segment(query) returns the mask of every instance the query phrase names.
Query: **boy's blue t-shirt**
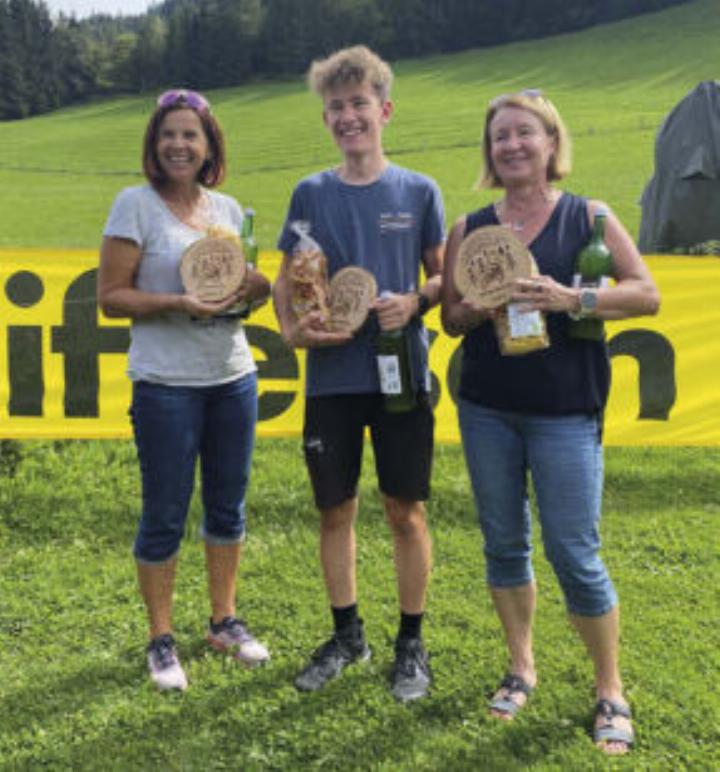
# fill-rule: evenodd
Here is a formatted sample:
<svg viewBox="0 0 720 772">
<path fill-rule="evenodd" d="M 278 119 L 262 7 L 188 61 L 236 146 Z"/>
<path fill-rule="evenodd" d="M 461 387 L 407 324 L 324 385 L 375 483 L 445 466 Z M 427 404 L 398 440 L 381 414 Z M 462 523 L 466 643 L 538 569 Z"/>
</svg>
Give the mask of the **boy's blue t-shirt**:
<svg viewBox="0 0 720 772">
<path fill-rule="evenodd" d="M 334 170 L 323 171 L 302 180 L 294 191 L 278 246 L 283 252 L 292 253 L 299 239 L 289 227 L 294 221 L 304 221 L 309 225 L 311 237 L 319 244 L 328 259 L 328 276 L 349 265 L 365 268 L 375 276 L 379 292 L 408 293 L 418 290 L 422 254 L 425 249 L 441 244 L 445 237 L 443 202 L 437 184 L 428 177 L 390 164 L 379 179 L 367 185 L 350 185 L 343 182 Z M 379 393 L 380 389 L 377 369 L 375 343 L 379 330 L 375 315 L 371 313 L 366 323 L 347 345 L 308 349 L 306 391 L 308 396 L 340 394 Z M 420 319 L 414 317 L 409 324 L 409 338 L 414 380 L 417 389 L 429 391 L 428 350 L 428 334 Z"/>
</svg>

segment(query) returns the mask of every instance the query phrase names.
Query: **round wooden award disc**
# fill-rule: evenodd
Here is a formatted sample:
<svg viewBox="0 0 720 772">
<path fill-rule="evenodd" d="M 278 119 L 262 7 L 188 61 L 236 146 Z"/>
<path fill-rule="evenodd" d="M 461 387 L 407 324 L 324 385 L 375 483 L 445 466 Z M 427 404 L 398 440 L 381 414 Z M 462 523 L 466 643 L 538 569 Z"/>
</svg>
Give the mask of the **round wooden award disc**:
<svg viewBox="0 0 720 772">
<path fill-rule="evenodd" d="M 513 284 L 516 279 L 529 277 L 533 271 L 533 259 L 527 247 L 509 230 L 503 226 L 488 226 L 475 229 L 461 243 L 454 270 L 454 280 L 459 294 L 479 307 L 490 309 L 506 304 L 511 299 Z"/>
<path fill-rule="evenodd" d="M 186 291 L 207 302 L 220 301 L 227 298 L 239 289 L 245 275 L 246 266 L 242 248 L 235 242 L 225 238 L 205 237 L 195 242 L 186 249 L 180 261 L 180 271 L 181 279 Z"/>
<path fill-rule="evenodd" d="M 354 332 L 361 327 L 367 317 L 371 305 L 377 295 L 377 285 L 374 276 L 363 268 L 351 266 L 342 269 L 333 275 L 329 283 L 329 295 L 330 317 L 328 325 L 332 330 Z"/>
</svg>

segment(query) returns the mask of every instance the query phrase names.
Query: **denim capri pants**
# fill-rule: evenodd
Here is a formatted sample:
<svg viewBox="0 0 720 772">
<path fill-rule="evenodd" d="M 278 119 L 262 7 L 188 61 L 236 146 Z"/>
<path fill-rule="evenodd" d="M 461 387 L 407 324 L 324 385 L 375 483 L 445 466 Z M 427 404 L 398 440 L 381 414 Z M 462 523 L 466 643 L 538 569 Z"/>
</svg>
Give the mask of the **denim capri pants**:
<svg viewBox="0 0 720 772">
<path fill-rule="evenodd" d="M 200 460 L 204 513 L 201 534 L 208 545 L 240 543 L 245 536 L 245 498 L 249 477 L 257 416 L 257 374 L 253 372 L 237 380 L 217 385 L 198 387 L 171 386 L 143 381 L 134 382 L 132 403 L 130 411 L 141 472 L 142 488 L 142 513 L 133 551 L 137 561 L 145 563 L 163 563 L 175 556 L 180 547 L 194 485 L 196 464 Z"/>
<path fill-rule="evenodd" d="M 528 415 L 490 409 L 461 399 L 458 406 L 460 427 L 467 466 L 472 485 L 480 526 L 484 537 L 488 584 L 495 588 L 523 586 L 533 580 L 531 533 L 531 513 L 528 498 L 528 470 L 535 491 L 545 553 L 558 578 L 570 613 L 583 616 L 598 616 L 608 612 L 617 604 L 617 596 L 599 552 L 600 546 L 599 527 L 603 480 L 603 457 L 599 416 L 580 414 L 550 416 Z"/>
</svg>

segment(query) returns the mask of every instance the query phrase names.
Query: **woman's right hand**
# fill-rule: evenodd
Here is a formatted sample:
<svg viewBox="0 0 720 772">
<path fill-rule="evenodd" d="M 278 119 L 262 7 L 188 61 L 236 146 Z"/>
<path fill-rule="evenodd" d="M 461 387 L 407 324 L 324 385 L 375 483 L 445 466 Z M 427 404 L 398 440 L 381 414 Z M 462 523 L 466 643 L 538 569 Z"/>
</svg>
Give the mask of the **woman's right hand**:
<svg viewBox="0 0 720 772">
<path fill-rule="evenodd" d="M 179 301 L 179 310 L 195 318 L 209 318 L 225 311 L 234 305 L 238 300 L 236 293 L 222 301 L 204 301 L 192 294 L 187 293 L 178 295 Z"/>
<path fill-rule="evenodd" d="M 463 216 L 458 219 L 451 231 L 447 244 L 445 258 L 441 297 L 442 301 L 442 310 L 441 315 L 443 327 L 446 333 L 453 337 L 465 334 L 496 314 L 498 311 L 489 311 L 478 307 L 470 301 L 462 297 L 455 286 L 454 269 L 460 246 L 464 238 L 467 219 Z"/>
</svg>

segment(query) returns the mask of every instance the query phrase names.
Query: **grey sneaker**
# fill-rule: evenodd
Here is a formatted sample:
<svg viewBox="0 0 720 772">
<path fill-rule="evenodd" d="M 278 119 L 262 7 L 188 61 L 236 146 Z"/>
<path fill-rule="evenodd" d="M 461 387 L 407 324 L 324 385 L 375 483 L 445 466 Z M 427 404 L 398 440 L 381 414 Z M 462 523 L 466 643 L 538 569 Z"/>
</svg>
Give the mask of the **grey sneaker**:
<svg viewBox="0 0 720 772">
<path fill-rule="evenodd" d="M 395 648 L 395 660 L 391 675 L 391 691 L 394 697 L 400 701 L 405 702 L 421 698 L 427 695 L 432 681 L 432 677 L 427 654 L 420 638 L 401 638 L 396 641 Z"/>
<path fill-rule="evenodd" d="M 220 623 L 214 624 L 211 619 L 206 640 L 216 650 L 226 652 L 232 652 L 237 660 L 248 667 L 253 667 L 265 663 L 270 659 L 270 655 L 266 647 L 253 637 L 243 620 L 230 616 L 224 618 Z"/>
<path fill-rule="evenodd" d="M 151 640 L 147 649 L 147 659 L 150 676 L 154 683 L 162 690 L 176 689 L 181 691 L 187 689 L 187 678 L 178 658 L 173 635 L 165 634 Z"/>
<path fill-rule="evenodd" d="M 312 654 L 308 664 L 295 679 L 295 687 L 301 691 L 315 691 L 320 689 L 329 681 L 338 676 L 347 665 L 356 661 L 368 661 L 371 656 L 371 651 L 365 642 L 362 623 L 359 619 L 358 622 L 345 630 L 338 631 Z"/>
</svg>

